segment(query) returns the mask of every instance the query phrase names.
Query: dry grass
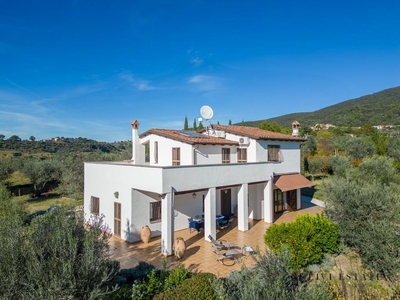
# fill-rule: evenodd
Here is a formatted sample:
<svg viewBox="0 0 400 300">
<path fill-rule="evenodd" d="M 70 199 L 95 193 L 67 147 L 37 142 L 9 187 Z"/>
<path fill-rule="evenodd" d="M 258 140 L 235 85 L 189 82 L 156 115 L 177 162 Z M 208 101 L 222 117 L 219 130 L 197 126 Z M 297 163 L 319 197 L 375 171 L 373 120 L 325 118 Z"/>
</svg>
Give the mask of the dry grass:
<svg viewBox="0 0 400 300">
<path fill-rule="evenodd" d="M 375 274 L 364 268 L 358 254 L 352 251 L 348 252 L 350 253 L 340 255 L 335 258 L 336 264 L 330 272 L 323 273 L 319 272 L 317 278 L 317 274 L 312 275 L 314 280 L 323 280 L 328 286 L 330 292 L 334 297 L 336 299 L 349 299 L 353 300 L 360 299 L 399 299 L 397 293 L 400 286 L 396 283 L 387 282 L 383 277 Z"/>
<path fill-rule="evenodd" d="M 83 205 L 83 200 L 76 200 L 59 196 L 58 194 L 48 194 L 34 199 L 30 199 L 28 195 L 17 197 L 12 198 L 22 200 L 27 204 L 27 211 L 32 212 L 40 210 L 46 210 L 48 207 L 53 206 L 76 206 Z"/>
</svg>

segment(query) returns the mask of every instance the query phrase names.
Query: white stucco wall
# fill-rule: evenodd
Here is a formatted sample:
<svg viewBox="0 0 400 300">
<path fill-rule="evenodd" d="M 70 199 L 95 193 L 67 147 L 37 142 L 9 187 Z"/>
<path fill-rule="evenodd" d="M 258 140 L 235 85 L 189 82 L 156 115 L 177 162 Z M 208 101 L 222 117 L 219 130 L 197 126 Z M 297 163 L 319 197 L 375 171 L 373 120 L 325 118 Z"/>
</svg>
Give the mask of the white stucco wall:
<svg viewBox="0 0 400 300">
<path fill-rule="evenodd" d="M 281 155 L 282 162 L 273 162 L 274 173 L 278 174 L 279 173 L 289 173 L 300 172 L 300 142 L 278 141 L 267 141 L 261 140 L 263 141 L 258 141 L 257 150 L 257 161 L 267 161 L 268 155 L 268 145 L 280 145 Z"/>
<path fill-rule="evenodd" d="M 194 145 L 195 151 L 195 161 L 197 165 L 214 164 L 221 164 L 222 162 L 222 148 L 226 148 L 230 149 L 230 163 L 236 163 L 237 161 L 237 153 L 236 151 L 237 147 L 233 146 L 227 146 L 229 145 L 224 146 L 220 145 Z"/>
<path fill-rule="evenodd" d="M 240 147 L 243 148 L 247 149 L 247 162 L 257 162 L 256 149 L 256 147 L 257 141 L 253 139 L 249 138 L 248 139 L 249 143 L 248 143 L 235 147 L 235 162 L 237 162 L 237 153 L 236 149 Z M 226 134 L 226 139 L 227 139 L 239 142 L 240 138 L 246 138 L 243 136 L 237 135 L 229 133 Z"/>
<path fill-rule="evenodd" d="M 154 166 L 172 166 L 172 148 L 180 148 L 180 165 L 193 165 L 193 149 L 192 145 L 178 141 L 173 140 L 162 137 L 157 135 L 152 134 L 140 140 L 142 145 L 140 150 L 143 154 L 142 153 L 143 158 L 145 149 L 144 144 L 149 143 L 150 149 L 150 161 L 149 165 Z M 155 141 L 158 141 L 158 163 L 155 163 L 154 144 Z"/>
</svg>

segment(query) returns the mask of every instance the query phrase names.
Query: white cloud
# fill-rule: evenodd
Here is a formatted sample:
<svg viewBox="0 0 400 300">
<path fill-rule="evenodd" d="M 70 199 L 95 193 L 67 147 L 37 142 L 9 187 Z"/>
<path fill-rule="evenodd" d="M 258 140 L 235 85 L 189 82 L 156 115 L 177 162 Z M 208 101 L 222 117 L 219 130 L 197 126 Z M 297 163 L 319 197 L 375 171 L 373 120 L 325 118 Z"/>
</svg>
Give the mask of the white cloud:
<svg viewBox="0 0 400 300">
<path fill-rule="evenodd" d="M 189 78 L 188 82 L 193 83 L 200 83 L 205 81 L 208 80 L 209 76 L 201 75 L 197 75 L 195 76 L 194 76 L 190 78 Z"/>
<path fill-rule="evenodd" d="M 198 57 L 194 57 L 196 58 L 191 59 L 191 61 L 190 61 L 194 67 L 197 67 L 203 64 L 203 60 Z"/>
<path fill-rule="evenodd" d="M 157 89 L 157 88 L 151 85 L 150 86 L 151 81 L 136 79 L 131 72 L 127 71 L 129 72 L 124 72 L 119 74 L 119 77 L 129 83 L 136 88 L 141 91 L 145 91 Z"/>
<path fill-rule="evenodd" d="M 201 75 L 198 75 L 191 77 L 188 79 L 188 83 L 194 84 L 196 88 L 203 91 L 207 91 L 216 90 L 219 86 L 219 81 L 216 77 L 212 76 Z"/>
</svg>

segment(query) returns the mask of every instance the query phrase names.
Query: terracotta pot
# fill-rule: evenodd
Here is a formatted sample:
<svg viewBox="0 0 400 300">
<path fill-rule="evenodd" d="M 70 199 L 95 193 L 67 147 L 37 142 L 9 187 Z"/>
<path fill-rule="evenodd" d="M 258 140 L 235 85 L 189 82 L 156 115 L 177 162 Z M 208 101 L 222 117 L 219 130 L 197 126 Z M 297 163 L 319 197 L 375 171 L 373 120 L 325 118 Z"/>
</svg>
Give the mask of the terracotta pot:
<svg viewBox="0 0 400 300">
<path fill-rule="evenodd" d="M 142 227 L 140 234 L 141 239 L 143 242 L 144 243 L 148 243 L 150 241 L 151 237 L 151 232 L 150 228 L 146 225 Z"/>
<path fill-rule="evenodd" d="M 179 237 L 175 239 L 174 244 L 174 252 L 175 256 L 179 259 L 182 259 L 186 249 L 186 245 L 184 240 L 182 240 L 184 239 Z"/>
</svg>

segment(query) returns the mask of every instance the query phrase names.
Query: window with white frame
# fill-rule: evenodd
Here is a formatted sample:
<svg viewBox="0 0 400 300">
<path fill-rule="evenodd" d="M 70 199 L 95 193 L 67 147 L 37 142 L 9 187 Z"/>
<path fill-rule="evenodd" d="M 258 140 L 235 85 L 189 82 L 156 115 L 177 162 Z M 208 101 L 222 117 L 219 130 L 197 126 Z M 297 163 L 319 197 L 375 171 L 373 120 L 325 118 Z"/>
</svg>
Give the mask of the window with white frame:
<svg viewBox="0 0 400 300">
<path fill-rule="evenodd" d="M 149 163 L 150 161 L 150 143 L 148 142 L 144 144 L 145 150 L 145 163 Z"/>
<path fill-rule="evenodd" d="M 237 163 L 246 163 L 247 161 L 247 149 L 245 148 L 238 148 L 237 151 Z"/>
<path fill-rule="evenodd" d="M 97 197 L 91 196 L 90 209 L 90 213 L 95 215 L 99 215 L 99 198 Z"/>
<path fill-rule="evenodd" d="M 268 145 L 268 161 L 279 162 L 280 162 L 280 146 L 278 145 Z"/>
<path fill-rule="evenodd" d="M 158 164 L 158 141 L 155 141 L 154 144 L 154 163 L 157 164 Z"/>
<path fill-rule="evenodd" d="M 151 202 L 150 205 L 150 222 L 157 222 L 161 221 L 161 201 L 156 201 L 158 202 Z"/>
<path fill-rule="evenodd" d="M 180 164 L 180 148 L 178 147 L 176 148 L 172 148 L 172 165 L 175 166 L 179 166 Z"/>
<path fill-rule="evenodd" d="M 230 163 L 230 148 L 222 148 L 222 161 L 223 165 L 225 163 Z"/>
</svg>

